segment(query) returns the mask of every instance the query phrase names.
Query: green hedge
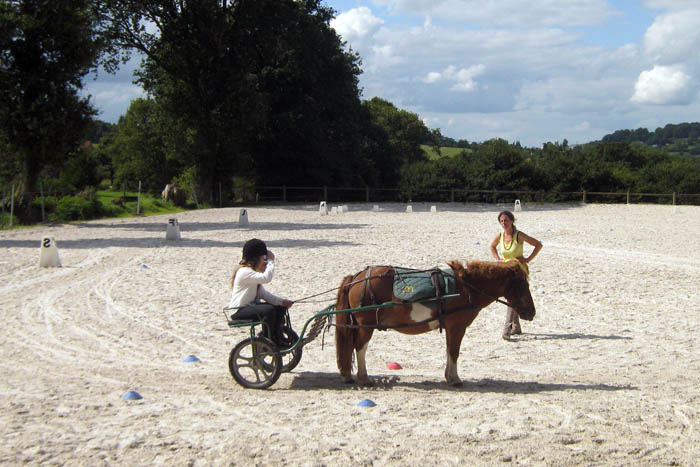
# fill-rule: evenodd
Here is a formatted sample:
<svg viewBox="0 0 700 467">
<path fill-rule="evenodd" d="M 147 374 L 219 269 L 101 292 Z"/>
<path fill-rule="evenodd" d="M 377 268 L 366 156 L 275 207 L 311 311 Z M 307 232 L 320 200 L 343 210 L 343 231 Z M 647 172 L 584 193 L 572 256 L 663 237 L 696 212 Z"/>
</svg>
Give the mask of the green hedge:
<svg viewBox="0 0 700 467">
<path fill-rule="evenodd" d="M 59 199 L 56 205 L 56 216 L 58 221 L 87 220 L 101 217 L 104 211 L 103 207 L 99 200 L 95 198 L 89 199 L 79 196 L 66 196 Z"/>
</svg>

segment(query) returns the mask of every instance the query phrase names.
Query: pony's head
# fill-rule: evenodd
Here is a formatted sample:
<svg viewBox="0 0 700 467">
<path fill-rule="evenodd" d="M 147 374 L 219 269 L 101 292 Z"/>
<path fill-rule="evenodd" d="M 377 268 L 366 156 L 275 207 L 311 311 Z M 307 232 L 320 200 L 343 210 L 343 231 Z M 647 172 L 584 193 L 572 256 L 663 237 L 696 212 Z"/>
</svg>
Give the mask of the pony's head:
<svg viewBox="0 0 700 467">
<path fill-rule="evenodd" d="M 515 309 L 521 318 L 530 321 L 535 317 L 535 307 L 530 292 L 526 275 L 517 263 L 513 262 L 503 263 L 480 261 L 471 261 L 466 269 L 460 261 L 452 261 L 447 264 L 452 268 L 455 274 L 460 294 L 465 295 L 469 293 L 479 295 L 478 292 L 471 292 L 467 284 L 476 281 L 484 288 L 483 292 L 491 297 L 501 296 L 505 297 L 511 307 Z"/>
<path fill-rule="evenodd" d="M 522 319 L 530 321 L 534 318 L 536 311 L 529 287 L 526 274 L 516 262 L 507 263 L 509 272 L 504 294 L 504 296 L 512 308 L 514 308 Z"/>
</svg>

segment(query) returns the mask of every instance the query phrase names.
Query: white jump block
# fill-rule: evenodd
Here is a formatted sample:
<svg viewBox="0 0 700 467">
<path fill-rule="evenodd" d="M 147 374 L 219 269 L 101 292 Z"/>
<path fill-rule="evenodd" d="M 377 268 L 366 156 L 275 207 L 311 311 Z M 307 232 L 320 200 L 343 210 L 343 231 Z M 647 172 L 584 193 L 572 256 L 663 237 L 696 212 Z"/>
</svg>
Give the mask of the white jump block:
<svg viewBox="0 0 700 467">
<path fill-rule="evenodd" d="M 379 207 L 378 205 L 374 205 L 372 209 L 372 212 L 379 212 Z"/>
<path fill-rule="evenodd" d="M 41 241 L 40 256 L 39 267 L 62 267 L 59 257 L 56 243 L 53 237 L 43 237 Z"/>
<path fill-rule="evenodd" d="M 519 199 L 516 199 L 515 202 L 514 208 L 514 212 L 519 212 L 522 210 L 521 207 L 521 203 Z"/>
<path fill-rule="evenodd" d="M 241 209 L 239 213 L 239 226 L 243 227 L 247 227 L 249 224 L 248 213 L 246 209 Z"/>
<path fill-rule="evenodd" d="M 437 210 L 436 206 L 432 205 L 434 206 L 431 206 L 430 212 L 432 213 L 436 213 L 437 211 Z"/>
<path fill-rule="evenodd" d="M 331 214 L 337 214 L 338 212 L 338 208 L 335 206 L 334 205 L 331 209 Z"/>
<path fill-rule="evenodd" d="M 321 201 L 320 203 L 319 210 L 319 214 L 322 215 L 328 215 L 328 210 L 327 205 L 325 201 Z"/>
<path fill-rule="evenodd" d="M 180 232 L 179 225 L 177 218 L 170 218 L 167 225 L 166 234 L 166 240 L 180 240 L 181 236 Z"/>
<path fill-rule="evenodd" d="M 339 214 L 343 214 L 344 212 L 344 207 L 342 206 L 337 206 L 337 213 Z"/>
<path fill-rule="evenodd" d="M 677 206 L 673 206 L 673 212 L 674 214 L 679 212 L 679 207 Z"/>
<path fill-rule="evenodd" d="M 407 205 L 406 210 L 407 213 L 411 213 L 413 212 L 412 207 L 411 205 Z"/>
</svg>

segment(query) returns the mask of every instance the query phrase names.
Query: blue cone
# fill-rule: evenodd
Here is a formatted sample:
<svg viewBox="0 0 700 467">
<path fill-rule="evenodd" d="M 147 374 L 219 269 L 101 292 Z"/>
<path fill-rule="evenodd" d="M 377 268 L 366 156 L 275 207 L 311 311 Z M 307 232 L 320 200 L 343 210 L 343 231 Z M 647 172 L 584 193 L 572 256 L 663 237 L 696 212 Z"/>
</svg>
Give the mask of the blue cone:
<svg viewBox="0 0 700 467">
<path fill-rule="evenodd" d="M 194 355 L 190 355 L 185 358 L 184 358 L 183 362 L 189 362 L 187 363 L 194 362 L 200 362 L 200 359 Z"/>
<path fill-rule="evenodd" d="M 480 245 L 480 242 L 475 242 L 475 245 Z"/>
<path fill-rule="evenodd" d="M 149 267 L 145 264 L 141 264 L 140 267 L 142 269 L 146 269 Z"/>
<path fill-rule="evenodd" d="M 127 400 L 138 400 L 142 399 L 142 397 L 138 392 L 134 391 L 129 391 L 122 396 L 122 399 Z"/>
<path fill-rule="evenodd" d="M 376 406 L 376 403 L 369 399 L 365 399 L 361 401 L 360 401 L 357 405 L 361 407 L 372 407 Z"/>
</svg>

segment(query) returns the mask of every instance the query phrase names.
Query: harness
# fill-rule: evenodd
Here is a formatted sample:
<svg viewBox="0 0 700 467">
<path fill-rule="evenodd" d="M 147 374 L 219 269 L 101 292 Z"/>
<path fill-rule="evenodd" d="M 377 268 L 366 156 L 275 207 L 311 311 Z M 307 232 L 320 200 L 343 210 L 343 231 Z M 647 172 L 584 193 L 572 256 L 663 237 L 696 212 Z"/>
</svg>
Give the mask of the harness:
<svg viewBox="0 0 700 467">
<path fill-rule="evenodd" d="M 437 315 L 417 322 L 400 324 L 395 326 L 369 325 L 358 325 L 353 312 L 361 310 L 348 310 L 352 324 L 334 324 L 334 326 L 355 329 L 377 329 L 382 331 L 417 326 L 438 320 L 440 332 L 442 332 L 445 317 L 458 312 L 478 309 L 473 303 L 472 292 L 485 296 L 493 301 L 507 306 L 511 305 L 497 297 L 492 296 L 465 281 L 464 283 L 468 289 L 467 294 L 468 304 L 446 312 L 444 310 L 445 302 L 452 298 L 456 298 L 460 294 L 444 295 L 445 280 L 441 269 L 435 268 L 425 270 L 405 269 L 411 273 L 430 273 L 430 280 L 435 289 L 435 296 L 427 299 L 415 301 L 392 302 L 379 304 L 374 303 L 376 298 L 371 286 L 370 280 L 374 278 L 380 278 L 388 275 L 390 271 L 397 275 L 395 267 L 386 265 L 387 269 L 384 273 L 372 276 L 372 269 L 379 266 L 369 266 L 366 270 L 362 279 L 358 279 L 363 271 L 358 272 L 352 277 L 352 281 L 343 287 L 349 287 L 360 282 L 364 282 L 360 301 L 361 307 L 375 310 L 375 320 L 379 322 L 378 312 L 382 308 L 400 306 L 405 304 L 434 302 L 436 307 Z M 370 302 L 365 302 L 368 294 Z"/>
<path fill-rule="evenodd" d="M 412 323 L 406 323 L 394 326 L 368 325 L 361 325 L 357 324 L 353 313 L 350 313 L 353 324 L 342 325 L 336 324 L 336 326 L 351 328 L 371 328 L 381 330 L 395 329 L 416 326 L 438 320 L 441 334 L 444 327 L 444 318 L 450 314 L 476 308 L 471 303 L 471 292 L 468 297 L 469 305 L 445 312 L 444 308 L 452 298 L 456 298 L 459 294 L 446 295 L 447 285 L 444 272 L 438 267 L 426 270 L 418 270 L 388 266 L 384 273 L 372 276 L 372 270 L 377 266 L 368 266 L 364 272 L 364 277 L 358 281 L 358 277 L 362 275 L 362 271 L 355 274 L 347 287 L 356 283 L 363 282 L 360 305 L 364 307 L 376 304 L 376 297 L 371 285 L 371 279 L 384 277 L 392 272 L 396 281 L 402 281 L 407 276 L 415 277 L 420 274 L 426 276 L 433 287 L 434 295 L 424 300 L 406 301 L 388 304 L 379 304 L 375 309 L 376 321 L 379 322 L 378 314 L 380 309 L 389 306 L 398 306 L 404 304 L 434 302 L 436 316 Z"/>
</svg>

